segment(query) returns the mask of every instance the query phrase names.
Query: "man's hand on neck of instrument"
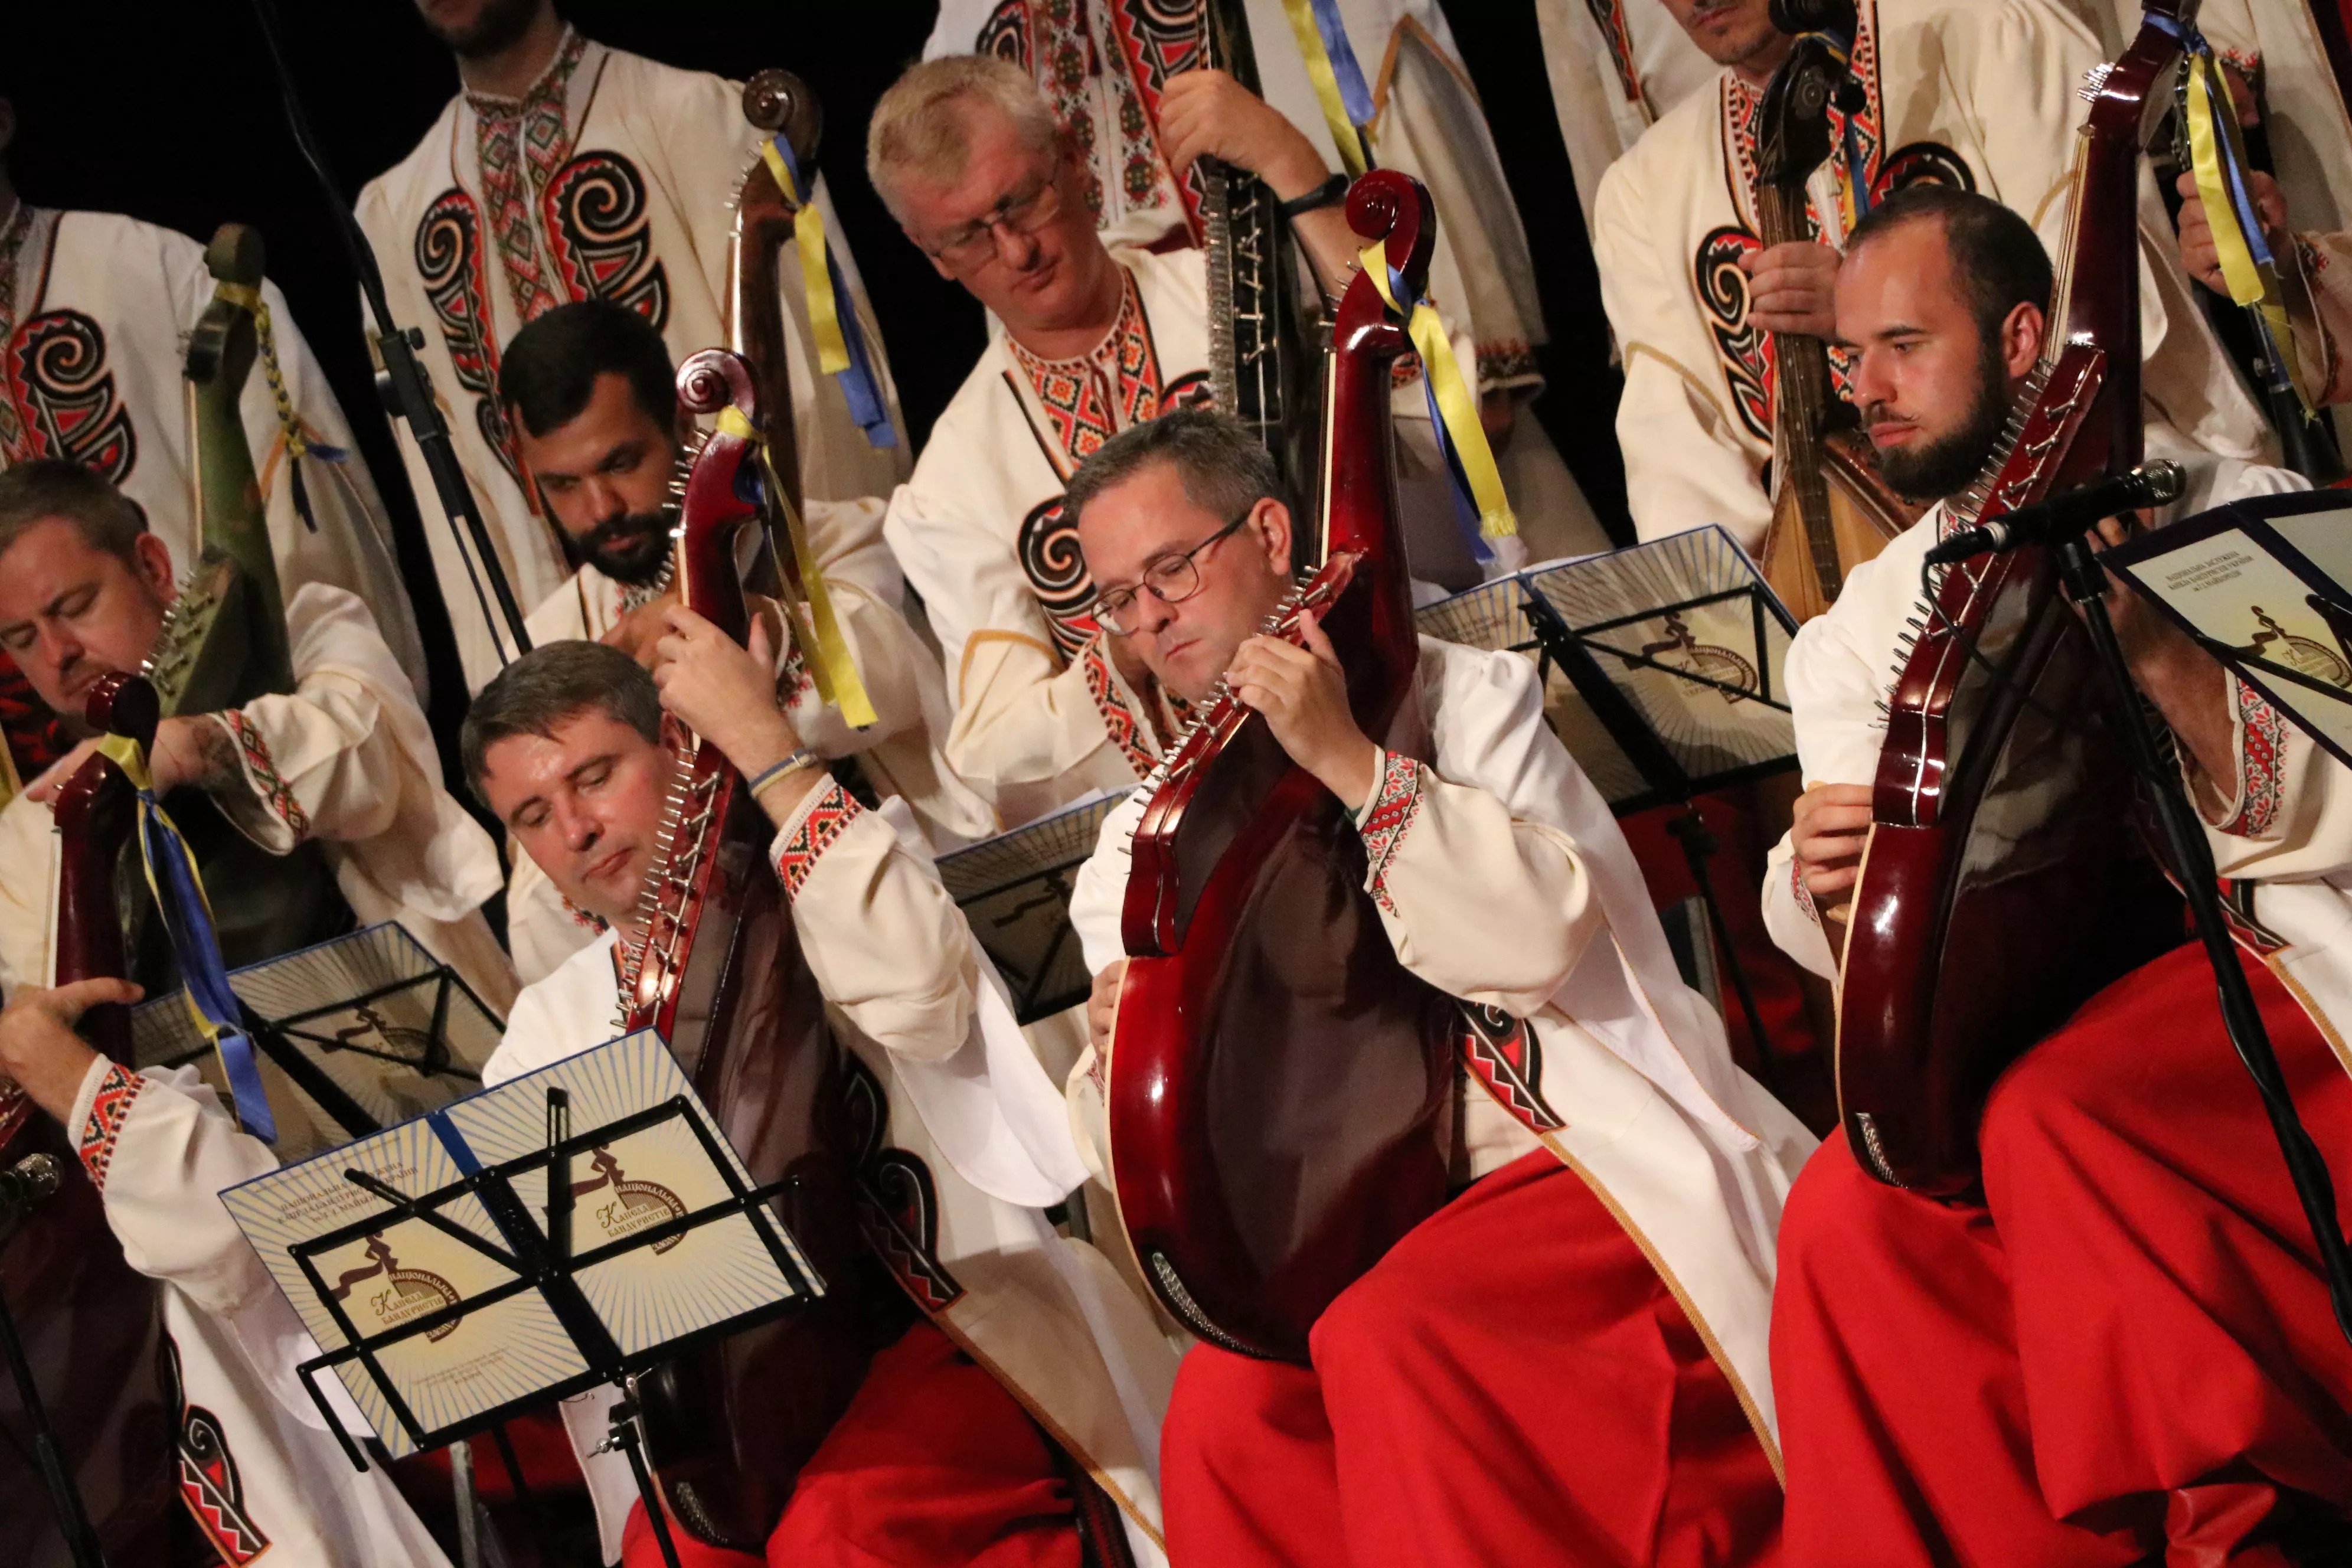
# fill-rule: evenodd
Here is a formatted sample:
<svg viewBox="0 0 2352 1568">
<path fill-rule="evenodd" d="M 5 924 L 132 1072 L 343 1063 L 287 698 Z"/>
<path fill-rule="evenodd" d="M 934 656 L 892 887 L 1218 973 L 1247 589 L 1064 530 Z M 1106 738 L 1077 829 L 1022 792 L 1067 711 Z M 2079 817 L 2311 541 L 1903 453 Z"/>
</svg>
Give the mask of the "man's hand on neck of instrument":
<svg viewBox="0 0 2352 1568">
<path fill-rule="evenodd" d="M 74 1029 L 86 1009 L 102 1004 L 132 1004 L 143 994 L 137 984 L 115 977 L 71 983 L 53 989 L 20 988 L 0 1013 L 0 1079 L 13 1081 L 43 1110 L 61 1121 L 68 1116 L 96 1054 Z"/>
<path fill-rule="evenodd" d="M 1382 752 L 1357 725 L 1348 701 L 1344 671 L 1328 637 L 1311 616 L 1301 619 L 1302 647 L 1273 636 L 1255 636 L 1242 644 L 1226 673 L 1235 696 L 1264 716 L 1270 731 L 1294 762 L 1318 778 L 1351 811 L 1368 800 L 1380 775 Z"/>
<path fill-rule="evenodd" d="M 1313 143 L 1284 115 L 1221 70 L 1197 69 L 1180 73 L 1168 81 L 1159 121 L 1171 168 L 1187 170 L 1198 157 L 1211 157 L 1259 176 L 1281 202 L 1297 201 L 1327 182 L 1332 173 Z M 1300 214 L 1291 225 L 1328 296 L 1339 293 L 1356 268 L 1363 241 L 1350 230 L 1340 205 Z"/>
<path fill-rule="evenodd" d="M 164 719 L 159 725 L 146 762 L 158 799 L 184 786 L 218 793 L 238 784 L 243 779 L 236 742 L 227 726 L 215 714 Z M 99 748 L 104 737 L 86 738 L 26 789 L 29 799 L 53 805 L 58 794 Z"/>
<path fill-rule="evenodd" d="M 749 647 L 735 642 L 709 621 L 678 605 L 664 612 L 668 631 L 654 646 L 651 668 L 666 710 L 722 753 L 748 783 L 801 750 L 800 737 L 780 705 L 772 641 L 764 616 L 751 619 Z M 782 776 L 761 791 L 758 802 L 780 828 L 828 777 L 823 767 L 807 767 Z"/>
</svg>

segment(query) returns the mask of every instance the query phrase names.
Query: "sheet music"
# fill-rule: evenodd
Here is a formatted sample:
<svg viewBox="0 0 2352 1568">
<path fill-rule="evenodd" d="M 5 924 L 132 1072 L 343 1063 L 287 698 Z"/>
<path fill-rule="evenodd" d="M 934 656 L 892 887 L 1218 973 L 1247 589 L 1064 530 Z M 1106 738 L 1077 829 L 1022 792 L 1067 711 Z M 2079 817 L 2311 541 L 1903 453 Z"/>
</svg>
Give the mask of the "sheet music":
<svg viewBox="0 0 2352 1568">
<path fill-rule="evenodd" d="M 1091 985 L 1079 945 L 1069 927 L 1066 910 L 1076 871 L 1094 851 L 1103 821 L 1127 791 L 1100 791 L 1026 826 L 943 857 L 937 862 L 942 880 L 966 914 L 972 930 L 1013 994 L 1016 1015 L 1025 1024 L 1083 1001 Z"/>
<path fill-rule="evenodd" d="M 1616 552 L 1533 566 L 1421 610 L 1420 628 L 1428 635 L 1478 647 L 1541 653 L 1540 637 L 1526 606 L 1530 593 L 1552 606 L 1696 785 L 1777 764 L 1795 755 L 1793 721 L 1788 710 L 1783 670 L 1794 626 L 1750 560 L 1721 527 L 1708 526 Z M 1547 710 L 1561 740 L 1613 807 L 1631 810 L 1648 803 L 1654 785 L 1555 668 L 1548 675 Z"/>
<path fill-rule="evenodd" d="M 420 1115 L 480 1087 L 480 1068 L 499 1043 L 504 1026 L 459 978 L 396 923 L 385 922 L 235 971 L 228 976 L 234 992 L 378 1122 L 386 1126 Z M 221 1090 L 216 1058 L 194 1022 L 183 994 L 174 992 L 141 1004 L 131 1016 L 134 1064 L 141 1068 L 194 1065 Z M 346 1142 L 351 1135 L 264 1054 L 260 1065 L 280 1132 L 276 1152 L 290 1162 Z"/>
<path fill-rule="evenodd" d="M 646 1029 L 437 1111 L 226 1190 L 221 1199 L 321 1349 L 331 1351 L 514 1283 L 515 1272 L 418 1217 L 404 1217 L 347 1179 L 356 1168 L 408 1198 L 429 1197 L 446 1218 L 506 1251 L 509 1242 L 481 1200 L 458 1186 L 465 1173 L 457 1152 L 431 1122 L 441 1120 L 480 1169 L 544 1155 L 550 1085 L 569 1091 L 571 1129 L 578 1135 L 682 1097 L 740 1184 L 752 1184 L 657 1034 Z M 740 1212 L 576 1271 L 583 1294 L 625 1355 L 635 1356 L 808 1293 L 780 1268 L 751 1218 Z M 374 1353 L 385 1375 L 427 1432 L 457 1426 L 520 1401 L 561 1397 L 591 1370 L 544 1294 L 535 1286 Z M 728 1184 L 684 1120 L 673 1119 L 595 1145 L 572 1157 L 573 1257 L 729 1198 Z M 396 1458 L 417 1449 L 383 1387 L 355 1361 L 335 1368 L 360 1409 Z M 546 1235 L 544 1158 L 511 1174 L 513 1187 L 539 1237 Z M 777 1231 L 802 1279 L 816 1278 L 796 1243 Z M 349 1231 L 310 1257 L 316 1285 L 296 1251 Z"/>
</svg>

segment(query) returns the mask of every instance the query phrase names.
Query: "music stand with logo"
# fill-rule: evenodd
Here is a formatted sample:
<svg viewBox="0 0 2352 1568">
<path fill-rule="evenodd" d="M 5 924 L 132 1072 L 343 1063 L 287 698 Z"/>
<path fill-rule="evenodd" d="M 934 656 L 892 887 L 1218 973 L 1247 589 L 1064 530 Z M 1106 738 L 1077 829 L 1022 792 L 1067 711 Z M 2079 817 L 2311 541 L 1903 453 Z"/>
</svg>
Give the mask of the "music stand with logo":
<svg viewBox="0 0 2352 1568">
<path fill-rule="evenodd" d="M 331 1372 L 394 1458 L 456 1441 L 525 1410 L 609 1384 L 618 1389 L 607 1447 L 626 1455 L 666 1562 L 677 1568 L 676 1548 L 640 1445 L 629 1382 L 702 1341 L 740 1331 L 814 1301 L 826 1287 L 771 1205 L 790 1183 L 757 1187 L 656 1033 L 646 1029 L 341 1148 L 228 1189 L 221 1198 L 324 1352 L 299 1368 L 303 1383 L 356 1467 L 366 1466 L 316 1380 Z"/>
<path fill-rule="evenodd" d="M 1528 568 L 1419 610 L 1419 627 L 1425 635 L 1482 647 L 1519 651 L 1536 658 L 1560 739 L 1620 817 L 1664 804 L 1682 807 L 1666 827 L 1683 851 L 1769 1087 L 1776 1075 L 1769 1040 L 1714 889 L 1707 865 L 1718 846 L 1695 804 L 1697 796 L 1789 771 L 1797 765 L 1793 721 L 1782 673 L 1796 624 L 1729 533 L 1713 524 L 1621 551 Z M 1575 701 L 1550 701 L 1555 672 L 1572 689 Z"/>
</svg>

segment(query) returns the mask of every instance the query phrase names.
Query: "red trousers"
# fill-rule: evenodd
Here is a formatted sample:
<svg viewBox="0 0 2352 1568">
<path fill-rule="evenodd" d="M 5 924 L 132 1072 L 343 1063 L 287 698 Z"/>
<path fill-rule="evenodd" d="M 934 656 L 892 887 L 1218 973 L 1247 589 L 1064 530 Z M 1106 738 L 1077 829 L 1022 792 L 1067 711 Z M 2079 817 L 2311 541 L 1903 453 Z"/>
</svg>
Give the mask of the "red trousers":
<svg viewBox="0 0 2352 1568">
<path fill-rule="evenodd" d="M 1079 1568 L 1081 1555 L 1071 1495 L 1034 1422 L 993 1377 L 929 1322 L 919 1322 L 875 1360 L 857 1394 L 806 1467 L 766 1550 L 765 1563 L 779 1568 Z M 673 1524 L 682 1568 L 764 1568 L 761 1559 L 700 1545 Z M 623 1568 L 661 1568 L 660 1549 L 639 1505 L 628 1521 Z"/>
<path fill-rule="evenodd" d="M 2335 1325 L 2309 1234 L 2254 1088 L 2229 1045 L 2202 950 L 2191 944 L 2105 990 L 2000 1081 L 1984 1115 L 1984 1205 L 1946 1206 L 1879 1184 L 1862 1174 L 1841 1134 L 1824 1145 L 1796 1183 L 1781 1228 L 1771 1356 L 1788 1477 L 1787 1550 L 1808 1568 L 2043 1565 L 2283 1563 L 2281 1540 L 2344 1543 L 2343 1515 L 2352 1503 L 2352 1351 Z M 2352 1212 L 2352 1079 L 2291 994 L 2258 963 L 2244 964 L 2305 1124 L 2336 1168 L 2340 1212 Z"/>
<path fill-rule="evenodd" d="M 1486 1179 L 1411 1234 L 1332 1304 L 1311 1334 L 1312 1369 L 1255 1361 L 1199 1345 L 1183 1361 L 1161 1444 L 1161 1481 L 1171 1559 L 1178 1568 L 1393 1563 L 1419 1565 L 1749 1565 L 1777 1562 L 1781 1491 L 1733 1389 L 1646 1258 L 1579 1176 L 1540 1150 Z"/>
</svg>

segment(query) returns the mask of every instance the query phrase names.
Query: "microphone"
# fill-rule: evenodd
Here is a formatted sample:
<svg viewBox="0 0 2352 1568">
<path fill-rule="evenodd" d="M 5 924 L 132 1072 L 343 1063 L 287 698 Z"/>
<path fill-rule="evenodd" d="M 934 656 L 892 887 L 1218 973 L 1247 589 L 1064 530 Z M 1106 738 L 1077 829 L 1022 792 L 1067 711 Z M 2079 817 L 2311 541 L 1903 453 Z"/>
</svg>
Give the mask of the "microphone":
<svg viewBox="0 0 2352 1568">
<path fill-rule="evenodd" d="M 0 1236 L 12 1232 L 32 1208 L 58 1191 L 63 1173 L 56 1157 L 45 1152 L 27 1155 L 5 1169 L 0 1169 Z"/>
<path fill-rule="evenodd" d="M 2177 500 L 2185 489 L 2186 473 L 2177 463 L 2158 458 L 2121 474 L 2110 475 L 1953 534 L 1930 549 L 1925 558 L 1927 565 L 1948 564 L 1981 554 L 2002 553 L 2030 544 L 2044 543 L 2078 534 L 2106 519 L 2139 508 L 2163 505 Z"/>
</svg>

